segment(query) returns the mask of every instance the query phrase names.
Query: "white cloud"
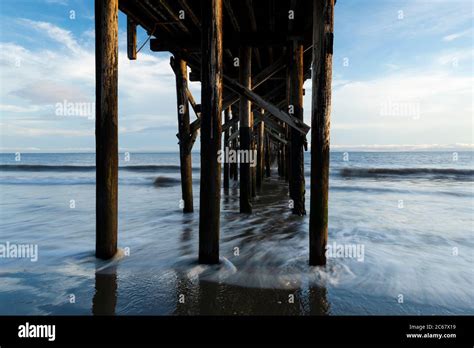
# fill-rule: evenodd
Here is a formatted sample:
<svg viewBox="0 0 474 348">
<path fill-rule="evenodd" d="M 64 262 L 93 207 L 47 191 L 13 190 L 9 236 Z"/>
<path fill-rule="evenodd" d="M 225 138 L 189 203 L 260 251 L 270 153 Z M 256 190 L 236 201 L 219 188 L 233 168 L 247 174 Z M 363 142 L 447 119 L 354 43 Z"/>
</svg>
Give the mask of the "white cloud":
<svg viewBox="0 0 474 348">
<path fill-rule="evenodd" d="M 472 28 L 470 29 L 459 32 L 454 33 L 452 34 L 446 35 L 441 39 L 446 42 L 450 42 L 462 37 L 468 35 L 472 33 Z"/>
<path fill-rule="evenodd" d="M 334 89 L 333 96 L 332 130 L 335 135 L 336 143 L 359 142 L 363 139 L 369 143 L 376 143 L 383 139 L 388 142 L 396 140 L 401 143 L 438 142 L 445 143 L 472 142 L 472 88 L 474 81 L 473 76 L 458 76 L 438 71 L 425 71 L 411 74 L 396 74 L 367 81 L 353 81 Z"/>
<path fill-rule="evenodd" d="M 46 3 L 51 4 L 57 4 L 61 5 L 66 6 L 68 5 L 68 1 L 66 0 L 45 0 Z"/>
<path fill-rule="evenodd" d="M 40 39 L 49 38 L 60 45 L 59 49 L 54 51 L 44 48 L 34 51 L 13 43 L 0 43 L 0 78 L 2 82 L 0 93 L 2 133 L 12 136 L 37 138 L 41 143 L 40 137 L 50 135 L 60 135 L 78 137 L 93 137 L 93 128 L 90 123 L 58 118 L 54 113 L 54 104 L 65 101 L 90 102 L 95 101 L 95 60 L 90 30 L 80 37 L 90 40 L 80 44 L 70 32 L 50 23 L 27 20 L 22 20 L 26 25 L 25 30 L 33 27 Z M 141 52 L 137 61 L 128 61 L 124 47 L 120 47 L 119 56 L 119 131 L 121 135 L 149 132 L 158 127 L 177 127 L 174 76 L 169 65 L 169 56 L 163 55 L 157 56 Z M 27 114 L 41 122 L 36 123 L 22 124 L 18 113 Z M 175 130 L 169 132 L 174 139 Z"/>
<path fill-rule="evenodd" d="M 31 20 L 27 19 L 21 20 L 30 25 L 34 29 L 44 34 L 45 33 L 51 39 L 63 45 L 69 49 L 72 53 L 77 54 L 81 54 L 84 52 L 70 31 L 63 29 L 48 22 L 36 21 Z"/>
</svg>

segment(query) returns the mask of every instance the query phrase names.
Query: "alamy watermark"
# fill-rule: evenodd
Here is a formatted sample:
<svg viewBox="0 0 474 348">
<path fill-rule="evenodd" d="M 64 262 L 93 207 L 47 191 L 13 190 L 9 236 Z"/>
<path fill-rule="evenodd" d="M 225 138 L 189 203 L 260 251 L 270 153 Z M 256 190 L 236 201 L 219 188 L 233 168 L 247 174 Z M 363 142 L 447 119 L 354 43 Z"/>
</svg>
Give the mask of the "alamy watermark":
<svg viewBox="0 0 474 348">
<path fill-rule="evenodd" d="M 355 259 L 359 262 L 363 262 L 365 254 L 365 249 L 363 244 L 339 244 L 335 242 L 326 246 L 326 252 L 325 254 L 327 258 L 351 258 Z"/>
<path fill-rule="evenodd" d="M 85 117 L 91 120 L 95 118 L 95 102 L 69 102 L 68 100 L 64 100 L 55 104 L 55 116 L 68 116 L 81 117 Z"/>
<path fill-rule="evenodd" d="M 7 241 L 6 243 L 0 243 L 0 258 L 24 258 L 28 259 L 29 258 L 31 262 L 36 262 L 38 259 L 38 245 L 34 244 L 19 244 L 11 243 Z"/>
<path fill-rule="evenodd" d="M 219 149 L 218 154 L 218 159 L 217 159 L 219 163 L 249 163 L 251 168 L 257 166 L 257 150 L 236 150 L 225 147 L 224 151 Z"/>
<path fill-rule="evenodd" d="M 415 120 L 419 120 L 421 115 L 420 108 L 420 102 L 408 102 L 388 100 L 380 103 L 380 116 L 406 117 L 410 117 Z"/>
</svg>

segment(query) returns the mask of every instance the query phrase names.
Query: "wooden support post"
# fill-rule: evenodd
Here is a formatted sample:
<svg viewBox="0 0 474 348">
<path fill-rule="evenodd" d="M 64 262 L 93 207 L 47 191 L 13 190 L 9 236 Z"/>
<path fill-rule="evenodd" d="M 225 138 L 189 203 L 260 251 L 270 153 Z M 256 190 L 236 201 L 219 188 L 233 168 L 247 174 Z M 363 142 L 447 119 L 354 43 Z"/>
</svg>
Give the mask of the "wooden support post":
<svg viewBox="0 0 474 348">
<path fill-rule="evenodd" d="M 251 113 L 251 153 L 249 156 L 249 162 L 250 160 L 250 156 L 254 156 L 252 158 L 256 161 L 257 145 L 256 132 L 256 128 L 254 125 L 254 114 L 252 110 Z M 253 166 L 250 167 L 251 173 L 251 192 L 252 198 L 257 196 L 256 195 L 256 191 L 257 185 L 256 183 L 257 179 L 256 180 L 257 173 L 256 162 L 255 162 Z"/>
<path fill-rule="evenodd" d="M 221 123 L 222 92 L 222 0 L 202 0 L 202 49 L 201 70 L 202 74 L 201 101 L 202 106 L 201 121 L 201 157 L 200 198 L 199 239 L 199 263 L 214 264 L 219 262 L 220 201 L 221 195 L 221 167 L 218 161 L 218 152 L 221 148 L 222 121 Z"/>
<path fill-rule="evenodd" d="M 242 95 L 241 96 L 239 104 L 240 120 L 240 150 L 245 150 L 250 152 L 251 148 L 252 125 L 251 122 L 251 104 L 249 99 Z M 251 172 L 249 162 L 245 163 L 240 163 L 240 213 L 252 213 L 251 196 Z M 252 53 L 250 47 L 241 47 L 239 63 L 240 61 L 239 79 L 240 83 L 248 89 L 251 89 L 251 59 Z"/>
<path fill-rule="evenodd" d="M 136 24 L 128 15 L 127 18 L 127 51 L 128 59 L 131 60 L 136 60 L 137 56 L 137 37 Z"/>
<path fill-rule="evenodd" d="M 279 177 L 283 177 L 283 169 L 282 164 L 283 166 L 282 152 L 283 154 L 282 148 L 282 144 L 277 144 L 277 156 L 278 173 Z"/>
<path fill-rule="evenodd" d="M 233 180 L 237 181 L 238 179 L 238 175 L 239 169 L 238 164 L 237 162 L 232 164 Z M 237 122 L 239 118 L 239 113 L 236 107 L 232 107 L 232 119 L 236 118 Z M 234 150 L 238 150 L 239 146 L 238 145 L 238 141 L 239 140 L 235 139 L 232 142 L 232 146 Z M 239 124 L 240 123 L 236 122 L 233 127 L 232 132 L 239 132 Z"/>
<path fill-rule="evenodd" d="M 312 124 L 311 139 L 312 143 L 311 150 L 311 184 L 309 238 L 309 265 L 326 265 L 326 258 L 325 254 L 328 235 L 328 198 L 329 176 L 330 146 L 331 83 L 332 77 L 333 37 L 334 21 L 334 0 L 319 1 L 313 0 L 313 47 L 312 70 Z"/>
<path fill-rule="evenodd" d="M 118 102 L 117 97 L 118 85 L 118 0 L 95 0 L 95 27 L 96 31 L 95 40 L 96 75 L 96 208 L 96 257 L 103 259 L 108 259 L 114 256 L 117 250 L 118 174 Z"/>
<path fill-rule="evenodd" d="M 264 133 L 265 149 L 264 159 L 265 161 L 265 175 L 268 179 L 271 175 L 271 167 L 270 169 L 271 163 L 271 147 L 269 138 L 268 133 L 267 135 L 265 131 Z"/>
<path fill-rule="evenodd" d="M 290 194 L 293 201 L 293 206 L 292 213 L 301 216 L 306 214 L 305 205 L 305 187 L 304 164 L 304 151 L 303 146 L 305 138 L 300 133 L 291 128 L 290 160 L 291 158 L 290 190 Z M 289 113 L 297 119 L 303 121 L 303 45 L 296 41 L 292 41 L 292 49 L 290 53 L 290 76 L 289 105 Z"/>
<path fill-rule="evenodd" d="M 181 178 L 182 198 L 184 202 L 183 213 L 193 212 L 193 200 L 192 177 L 192 167 L 191 148 L 193 147 L 188 145 L 191 140 L 189 106 L 187 88 L 188 90 L 187 75 L 187 62 L 179 57 L 175 57 L 172 61 L 172 65 L 175 73 L 176 79 L 177 107 L 178 113 L 179 149 L 180 151 L 180 166 Z"/>
<path fill-rule="evenodd" d="M 264 164 L 265 166 L 264 157 L 264 149 L 265 151 L 264 144 L 265 141 L 264 136 L 264 122 L 263 120 L 258 124 L 257 133 L 257 138 L 258 142 L 257 147 L 257 178 L 256 186 L 257 184 L 257 189 L 261 189 L 264 176 Z M 262 114 L 265 112 L 262 108 L 261 112 Z"/>
<path fill-rule="evenodd" d="M 224 189 L 227 190 L 229 189 L 229 171 L 230 169 L 229 164 L 226 160 L 224 163 L 223 169 L 224 183 Z M 229 128 L 225 131 L 224 136 L 224 151 L 226 151 L 226 148 L 229 148 L 229 142 L 230 130 Z M 226 108 L 224 112 L 225 118 L 225 123 L 229 122 L 230 120 L 230 115 L 231 111 L 229 106 L 228 108 Z M 221 157 L 225 159 L 225 156 Z"/>
<path fill-rule="evenodd" d="M 284 144 L 283 159 L 283 165 L 285 181 L 289 183 L 290 177 L 291 164 L 290 159 L 290 146 L 286 144 Z M 290 140 L 291 141 L 290 131 L 289 127 L 286 127 L 285 131 L 286 135 L 285 138 Z"/>
</svg>

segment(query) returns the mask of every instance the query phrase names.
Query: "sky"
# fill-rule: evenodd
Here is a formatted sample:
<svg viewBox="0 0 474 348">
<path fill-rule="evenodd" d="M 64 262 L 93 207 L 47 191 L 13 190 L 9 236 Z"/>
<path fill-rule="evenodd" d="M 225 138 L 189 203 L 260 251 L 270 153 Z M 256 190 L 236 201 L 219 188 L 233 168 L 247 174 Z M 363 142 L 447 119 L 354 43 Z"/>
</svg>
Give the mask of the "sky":
<svg viewBox="0 0 474 348">
<path fill-rule="evenodd" d="M 335 19 L 331 129 L 331 147 L 337 150 L 394 150 L 473 149 L 474 49 L 473 0 L 337 0 Z M 93 107 L 95 99 L 94 28 L 93 0 L 0 0 L 0 152 L 86 152 L 95 150 Z M 150 52 L 148 44 L 139 52 L 137 61 L 128 61 L 126 54 L 126 17 L 119 13 L 119 151 L 178 151 L 175 80 L 169 64 L 170 54 Z M 304 113 L 305 123 L 311 124 L 311 84 L 309 79 L 305 84 Z M 87 103 L 93 112 L 80 115 L 62 107 L 66 103 Z M 191 83 L 191 90 L 196 99 L 200 99 L 200 83 Z M 139 28 L 138 41 L 139 47 L 148 36 Z"/>
</svg>

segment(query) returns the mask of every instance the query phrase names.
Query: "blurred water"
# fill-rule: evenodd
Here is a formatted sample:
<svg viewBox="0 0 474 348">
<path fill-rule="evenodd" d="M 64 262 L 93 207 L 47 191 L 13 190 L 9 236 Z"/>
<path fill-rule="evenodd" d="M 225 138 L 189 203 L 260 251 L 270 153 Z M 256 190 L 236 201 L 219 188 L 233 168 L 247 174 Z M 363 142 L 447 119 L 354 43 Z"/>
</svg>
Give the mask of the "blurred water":
<svg viewBox="0 0 474 348">
<path fill-rule="evenodd" d="M 221 235 L 220 242 L 222 262 L 216 266 L 201 266 L 196 263 L 198 241 L 199 155 L 193 155 L 194 213 L 183 215 L 180 208 L 179 159 L 177 153 L 131 154 L 129 162 L 120 153 L 119 190 L 119 246 L 126 251 L 110 262 L 95 260 L 95 156 L 91 154 L 23 154 L 19 163 L 13 154 L 0 154 L 0 242 L 38 244 L 39 258 L 36 263 L 26 259 L 0 258 L 0 314 L 289 314 L 474 314 L 473 269 L 474 158 L 471 152 L 459 152 L 456 159 L 451 152 L 397 153 L 333 153 L 331 158 L 329 243 L 364 246 L 363 263 L 351 258 L 329 258 L 326 268 L 308 267 L 308 217 L 293 217 L 288 206 L 287 187 L 274 170 L 254 202 L 254 214 L 249 216 L 238 214 L 238 183 L 232 182 L 228 193 L 222 192 Z M 309 213 L 309 156 L 306 156 L 306 208 Z M 162 185 L 152 185 L 157 177 L 162 177 Z M 76 207 L 70 208 L 73 199 Z"/>
</svg>

